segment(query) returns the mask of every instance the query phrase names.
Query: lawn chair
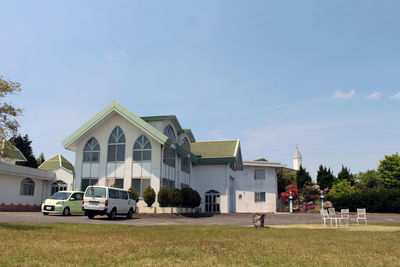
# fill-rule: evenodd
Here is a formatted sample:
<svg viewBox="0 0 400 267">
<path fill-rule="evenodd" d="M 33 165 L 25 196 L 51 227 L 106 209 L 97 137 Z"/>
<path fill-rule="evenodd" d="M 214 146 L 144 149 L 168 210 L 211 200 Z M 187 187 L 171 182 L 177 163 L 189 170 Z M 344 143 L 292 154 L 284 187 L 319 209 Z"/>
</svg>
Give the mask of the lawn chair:
<svg viewBox="0 0 400 267">
<path fill-rule="evenodd" d="M 329 213 L 329 217 L 331 221 L 330 224 L 331 222 L 331 227 L 332 225 L 332 220 L 335 220 L 336 228 L 338 224 L 338 219 L 339 221 L 340 226 L 341 224 L 341 217 L 338 217 L 335 213 L 335 208 L 330 208 L 328 209 Z"/>
<path fill-rule="evenodd" d="M 349 225 L 349 217 L 350 217 L 349 213 L 349 209 L 341 209 L 341 220 L 344 220 L 347 225 Z"/>
<path fill-rule="evenodd" d="M 367 226 L 366 210 L 365 208 L 363 209 L 357 209 L 357 225 L 359 225 L 359 220 L 365 220 L 365 225 Z"/>
<path fill-rule="evenodd" d="M 320 211 L 320 215 L 321 214 L 324 226 L 326 227 L 326 220 L 330 219 L 329 216 L 328 211 L 325 209 L 321 209 Z"/>
</svg>

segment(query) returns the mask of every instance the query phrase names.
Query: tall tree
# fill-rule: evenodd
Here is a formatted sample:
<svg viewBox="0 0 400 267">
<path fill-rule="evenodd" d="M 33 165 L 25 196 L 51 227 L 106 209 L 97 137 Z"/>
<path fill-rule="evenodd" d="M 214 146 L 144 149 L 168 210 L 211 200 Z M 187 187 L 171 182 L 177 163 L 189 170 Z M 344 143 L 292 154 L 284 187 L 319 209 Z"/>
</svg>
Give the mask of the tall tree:
<svg viewBox="0 0 400 267">
<path fill-rule="evenodd" d="M 397 153 L 395 154 L 390 155 L 392 156 L 385 155 L 385 159 L 384 159 L 380 161 L 380 165 L 378 167 L 378 171 L 381 177 L 386 188 L 400 188 L 400 157 Z"/>
<path fill-rule="evenodd" d="M 27 160 L 26 162 L 18 162 L 15 164 L 19 165 L 33 168 L 37 168 L 38 167 L 36 159 L 33 154 L 31 145 L 32 141 L 28 139 L 30 138 L 26 134 L 23 138 L 21 135 L 16 135 L 18 136 L 14 136 L 9 140 L 13 144 L 20 150 Z"/>
<path fill-rule="evenodd" d="M 300 167 L 296 174 L 296 180 L 297 186 L 300 190 L 301 189 L 305 186 L 303 185 L 311 185 L 312 183 L 311 177 L 309 173 L 307 172 L 305 168 L 303 168 L 300 164 Z"/>
<path fill-rule="evenodd" d="M 282 192 L 286 192 L 286 187 L 291 184 L 295 184 L 296 182 L 296 172 L 287 170 L 288 169 L 283 169 L 282 174 L 277 178 L 278 190 L 278 194 L 279 196 Z"/>
<path fill-rule="evenodd" d="M 7 142 L 4 142 L 12 136 L 16 134 L 19 126 L 19 124 L 15 118 L 22 115 L 22 109 L 16 108 L 10 104 L 3 102 L 0 105 L 0 143 L 3 145 L 7 145 Z M 17 82 L 13 82 L 9 80 L 4 80 L 0 74 L 0 98 L 17 93 L 21 91 L 21 85 Z"/>
<path fill-rule="evenodd" d="M 45 161 L 45 157 L 43 153 L 41 153 L 39 157 L 39 158 L 36 159 L 37 163 L 38 167 L 39 166 Z"/>
<path fill-rule="evenodd" d="M 342 169 L 341 170 L 338 174 L 338 181 L 346 180 L 349 181 L 352 186 L 354 186 L 355 183 L 354 176 L 355 175 L 351 174 L 350 169 L 347 168 L 342 165 Z"/>
<path fill-rule="evenodd" d="M 373 188 L 382 188 L 384 187 L 382 179 L 378 171 L 374 170 L 368 170 L 365 172 L 361 172 L 357 175 L 355 175 L 355 180 L 356 182 L 355 187 L 359 190 L 367 190 Z"/>
<path fill-rule="evenodd" d="M 332 186 L 336 178 L 335 177 L 331 171 L 330 168 L 328 169 L 324 166 L 321 164 L 317 173 L 317 183 L 320 187 L 322 190 L 326 188 L 332 188 Z"/>
</svg>

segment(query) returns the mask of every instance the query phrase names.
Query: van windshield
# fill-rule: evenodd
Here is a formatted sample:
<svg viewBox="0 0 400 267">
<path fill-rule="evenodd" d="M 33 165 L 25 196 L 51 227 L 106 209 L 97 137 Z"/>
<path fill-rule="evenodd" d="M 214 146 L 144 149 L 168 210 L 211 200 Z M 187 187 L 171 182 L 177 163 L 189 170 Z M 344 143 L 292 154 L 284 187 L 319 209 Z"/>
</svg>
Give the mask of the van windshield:
<svg viewBox="0 0 400 267">
<path fill-rule="evenodd" d="M 59 192 L 55 193 L 52 197 L 51 195 L 50 199 L 62 200 L 64 200 L 68 199 L 68 197 L 72 194 L 70 193 L 62 192 Z"/>
<path fill-rule="evenodd" d="M 105 188 L 93 187 L 88 187 L 85 194 L 86 197 L 94 197 L 105 198 L 106 196 L 106 192 Z"/>
</svg>

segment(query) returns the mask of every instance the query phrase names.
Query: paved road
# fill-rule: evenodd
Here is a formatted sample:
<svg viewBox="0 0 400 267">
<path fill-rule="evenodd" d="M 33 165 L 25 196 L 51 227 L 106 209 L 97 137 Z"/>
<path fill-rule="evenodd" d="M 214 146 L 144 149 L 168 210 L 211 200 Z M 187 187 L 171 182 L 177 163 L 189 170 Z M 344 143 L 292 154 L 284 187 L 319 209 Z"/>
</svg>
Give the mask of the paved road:
<svg viewBox="0 0 400 267">
<path fill-rule="evenodd" d="M 135 214 L 133 219 L 127 219 L 123 217 L 117 217 L 117 220 L 113 221 L 108 220 L 106 216 L 97 216 L 94 220 L 89 220 L 86 216 L 78 215 L 67 216 L 55 215 L 44 216 L 39 212 L 0 212 L 0 222 L 17 222 L 40 223 L 71 223 L 94 224 L 119 224 L 144 226 L 149 225 L 237 225 L 252 225 L 252 214 L 223 214 L 206 217 L 188 217 L 181 215 L 167 214 L 159 215 Z M 265 224 L 268 225 L 284 225 L 310 223 L 321 223 L 321 218 L 319 214 L 296 214 L 279 213 L 275 214 L 267 214 Z M 367 214 L 367 218 L 369 223 L 385 222 L 390 223 L 400 223 L 400 214 Z M 355 222 L 356 215 L 351 215 L 350 222 Z"/>
</svg>

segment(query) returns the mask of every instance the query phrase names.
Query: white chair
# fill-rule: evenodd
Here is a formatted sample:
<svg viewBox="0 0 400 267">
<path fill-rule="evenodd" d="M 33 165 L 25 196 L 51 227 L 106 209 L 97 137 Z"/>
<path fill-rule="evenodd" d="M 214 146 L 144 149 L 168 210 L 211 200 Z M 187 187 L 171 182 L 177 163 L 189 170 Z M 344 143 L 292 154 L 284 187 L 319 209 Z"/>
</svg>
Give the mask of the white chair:
<svg viewBox="0 0 400 267">
<path fill-rule="evenodd" d="M 335 220 L 335 224 L 337 228 L 338 225 L 338 219 L 339 221 L 340 226 L 341 224 L 341 217 L 338 217 L 335 213 L 335 208 L 330 208 L 328 209 L 329 213 L 329 217 L 331 221 L 330 223 L 332 227 L 332 220 Z"/>
<path fill-rule="evenodd" d="M 341 209 L 341 220 L 344 220 L 347 225 L 349 225 L 349 220 L 350 216 L 349 213 L 349 209 Z"/>
<path fill-rule="evenodd" d="M 365 220 L 365 225 L 367 226 L 366 210 L 365 208 L 361 209 L 357 209 L 357 225 L 359 225 L 359 220 Z"/>
<path fill-rule="evenodd" d="M 320 215 L 321 214 L 324 226 L 326 227 L 326 220 L 330 219 L 329 216 L 328 211 L 325 209 L 321 209 L 320 211 Z"/>
</svg>

